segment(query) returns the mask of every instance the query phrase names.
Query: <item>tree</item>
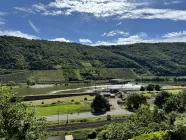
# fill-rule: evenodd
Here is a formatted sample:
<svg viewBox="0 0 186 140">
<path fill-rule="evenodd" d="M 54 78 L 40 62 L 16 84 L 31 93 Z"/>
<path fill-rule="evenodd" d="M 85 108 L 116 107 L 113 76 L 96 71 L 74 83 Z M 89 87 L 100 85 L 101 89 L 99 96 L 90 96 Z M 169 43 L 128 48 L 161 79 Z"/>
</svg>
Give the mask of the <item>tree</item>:
<svg viewBox="0 0 186 140">
<path fill-rule="evenodd" d="M 163 106 L 163 109 L 168 113 L 174 111 L 178 111 L 176 112 L 182 113 L 186 112 L 186 107 L 185 109 L 186 103 L 186 91 L 183 91 L 183 92 L 176 95 L 173 95 L 168 98 Z"/>
<path fill-rule="evenodd" d="M 153 91 L 154 89 L 154 85 L 150 84 L 148 84 L 147 88 L 146 86 L 147 91 Z"/>
<path fill-rule="evenodd" d="M 184 114 L 183 114 L 177 118 L 174 124 L 175 125 L 175 129 L 176 133 L 180 138 L 180 140 L 186 140 L 186 115 Z"/>
<path fill-rule="evenodd" d="M 126 105 L 128 109 L 138 109 L 139 108 L 141 104 L 146 104 L 146 97 L 141 94 L 133 93 L 132 93 L 128 95 L 126 99 Z"/>
<path fill-rule="evenodd" d="M 160 108 L 162 108 L 162 107 L 165 103 L 167 99 L 172 95 L 170 94 L 166 91 L 162 91 L 160 92 L 156 95 L 154 103 Z"/>
<path fill-rule="evenodd" d="M 160 91 L 161 85 L 160 87 L 157 83 L 155 86 L 155 90 L 158 91 Z"/>
<path fill-rule="evenodd" d="M 108 100 L 102 96 L 98 94 L 98 96 L 97 94 L 91 105 L 91 108 L 93 108 L 95 112 L 103 112 L 111 110 L 110 109 L 110 105 Z"/>
<path fill-rule="evenodd" d="M 0 139 L 7 140 L 42 140 L 45 134 L 45 129 L 46 125 L 45 120 L 46 119 L 42 118 L 37 119 L 34 115 L 34 111 L 27 107 L 27 106 L 21 99 L 17 99 L 16 102 L 13 103 L 11 102 L 12 98 L 15 98 L 15 94 L 14 94 L 9 90 L 6 88 L 1 87 L 0 90 L 0 97 L 1 95 L 0 102 L 0 127 L 1 125 L 0 134 Z"/>
<path fill-rule="evenodd" d="M 143 134 L 139 136 L 135 137 L 129 140 L 171 140 L 171 133 L 168 131 L 159 131 L 157 132 L 152 132 L 148 134 Z"/>
<path fill-rule="evenodd" d="M 158 111 L 152 112 L 154 111 L 150 110 L 150 107 L 146 106 L 141 106 L 135 113 L 130 116 L 128 116 L 127 120 L 122 123 L 115 123 L 105 126 L 101 132 L 101 133 L 98 134 L 98 139 L 101 140 L 127 140 L 136 136 L 140 136 L 139 135 L 153 132 L 163 130 L 168 130 L 170 129 L 170 125 L 167 123 L 165 119 L 166 119 L 165 114 L 161 114 L 163 113 Z M 158 119 L 157 121 L 156 116 L 162 116 Z M 155 113 L 157 113 L 155 117 L 154 115 Z M 155 140 L 157 139 L 152 139 Z M 166 138 L 165 140 L 167 140 Z"/>
<path fill-rule="evenodd" d="M 143 86 L 141 86 L 140 89 L 140 91 L 145 91 L 145 87 Z"/>
</svg>

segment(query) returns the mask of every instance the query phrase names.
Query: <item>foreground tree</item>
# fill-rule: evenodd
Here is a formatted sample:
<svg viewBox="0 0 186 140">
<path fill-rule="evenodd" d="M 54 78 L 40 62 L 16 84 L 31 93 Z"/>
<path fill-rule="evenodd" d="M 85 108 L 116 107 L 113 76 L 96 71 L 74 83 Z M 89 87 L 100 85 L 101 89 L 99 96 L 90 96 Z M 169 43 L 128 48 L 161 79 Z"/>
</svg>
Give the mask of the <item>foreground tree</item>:
<svg viewBox="0 0 186 140">
<path fill-rule="evenodd" d="M 94 110 L 96 112 L 103 112 L 111 110 L 110 109 L 110 105 L 108 100 L 102 96 L 100 95 L 96 95 L 96 96 L 91 105 L 91 106 Z"/>
<path fill-rule="evenodd" d="M 115 123 L 105 126 L 103 130 L 98 134 L 98 139 L 101 140 L 127 140 L 136 136 L 140 136 L 139 135 L 153 132 L 163 130 L 168 130 L 171 128 L 169 124 L 167 123 L 165 114 L 156 110 L 155 112 L 151 110 L 150 109 L 148 106 L 141 106 L 135 113 L 130 116 L 128 116 L 127 120 L 122 123 Z M 158 119 L 155 117 L 159 116 Z M 156 140 L 155 138 L 152 140 Z M 164 139 L 167 140 L 169 139 Z"/>
<path fill-rule="evenodd" d="M 176 111 L 180 113 L 185 113 L 186 111 L 186 106 L 185 108 L 186 104 L 186 91 L 183 91 L 183 92 L 176 95 L 173 95 L 168 98 L 163 106 L 163 109 L 168 113 L 173 112 L 171 111 Z"/>
<path fill-rule="evenodd" d="M 19 98 L 16 102 L 12 103 L 12 98 L 16 97 L 15 96 L 11 91 L 6 88 L 2 87 L 0 87 L 0 139 L 7 140 L 42 140 L 45 134 L 45 126 L 46 128 L 45 119 L 43 118 L 37 119 L 34 114 L 34 110 L 30 108 L 26 107 L 28 106 L 21 100 Z"/>
</svg>

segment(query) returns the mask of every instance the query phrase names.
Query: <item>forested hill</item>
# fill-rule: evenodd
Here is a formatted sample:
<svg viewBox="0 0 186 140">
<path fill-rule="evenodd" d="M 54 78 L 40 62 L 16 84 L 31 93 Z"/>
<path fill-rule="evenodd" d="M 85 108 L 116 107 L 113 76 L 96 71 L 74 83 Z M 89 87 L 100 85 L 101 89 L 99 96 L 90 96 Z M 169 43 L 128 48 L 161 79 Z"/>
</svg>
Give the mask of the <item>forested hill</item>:
<svg viewBox="0 0 186 140">
<path fill-rule="evenodd" d="M 98 47 L 109 51 L 110 51 L 114 53 L 125 57 L 129 59 L 134 61 L 144 68 L 143 70 L 141 69 L 137 69 L 138 73 L 146 71 L 146 73 L 150 72 L 154 75 L 186 75 L 186 43 L 152 43 L 154 44 L 148 43 L 141 43 L 139 44 L 128 45 L 110 46 L 102 46 Z"/>
<path fill-rule="evenodd" d="M 0 53 L 1 51 L 0 60 L 0 68 L 7 69 L 22 69 L 39 70 L 43 70 L 60 69 L 58 68 L 67 69 L 72 68 L 74 69 L 83 68 L 83 62 L 89 62 L 95 67 L 123 68 L 136 68 L 140 67 L 136 62 L 118 54 L 115 54 L 108 50 L 100 49 L 102 48 L 88 46 L 75 43 L 68 43 L 56 42 L 40 40 L 29 40 L 21 38 L 13 37 L 8 37 L 4 36 L 0 38 Z"/>
<path fill-rule="evenodd" d="M 90 63 L 93 67 L 98 68 L 135 68 L 138 73 L 143 73 L 157 75 L 186 75 L 186 43 L 160 43 L 150 44 L 144 43 L 131 45 L 109 46 L 103 46 L 93 47 L 79 44 L 75 43 L 68 43 L 56 42 L 41 40 L 31 40 L 15 37 L 8 37 L 4 36 L 0 38 L 0 69 L 17 69 L 40 70 L 67 69 L 79 69 L 84 68 L 84 63 Z"/>
</svg>

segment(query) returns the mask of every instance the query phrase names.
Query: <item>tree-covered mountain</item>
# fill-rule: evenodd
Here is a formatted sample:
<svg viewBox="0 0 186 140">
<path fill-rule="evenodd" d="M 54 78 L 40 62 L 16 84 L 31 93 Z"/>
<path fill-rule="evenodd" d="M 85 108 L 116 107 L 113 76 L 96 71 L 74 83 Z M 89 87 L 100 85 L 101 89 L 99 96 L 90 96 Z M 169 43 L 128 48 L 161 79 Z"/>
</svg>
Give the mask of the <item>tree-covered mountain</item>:
<svg viewBox="0 0 186 140">
<path fill-rule="evenodd" d="M 2 36 L 0 39 L 0 67 L 1 69 L 36 70 L 43 70 L 66 69 L 81 69 L 85 67 L 84 64 L 88 62 L 95 68 L 135 68 L 136 72 L 141 74 L 164 75 L 186 75 L 186 43 L 153 43 L 155 44 L 143 43 L 130 45 L 108 46 L 100 46 L 94 47 L 75 43 L 55 42 L 43 40 L 30 40 L 22 38 Z"/>
<path fill-rule="evenodd" d="M 63 68 L 64 69 L 71 68 L 75 69 L 84 67 L 83 62 L 89 62 L 95 67 L 123 68 L 136 68 L 140 67 L 136 62 L 118 54 L 113 53 L 110 51 L 95 47 L 88 46 L 74 43 L 66 43 L 56 42 L 41 40 L 29 40 L 21 38 L 13 37 L 8 37 L 4 36 L 0 38 L 0 53 L 1 51 L 0 60 L 0 68 L 7 69 L 18 69 L 41 70 L 47 70 Z"/>
<path fill-rule="evenodd" d="M 174 75 L 178 76 L 182 75 L 186 75 L 186 43 L 141 43 L 137 44 L 128 45 L 108 46 L 102 46 L 98 47 L 109 51 L 110 51 L 114 53 L 125 57 L 129 59 L 134 61 L 143 68 L 141 69 L 137 69 L 135 70 L 139 73 L 149 73 L 149 72 L 154 75 Z"/>
</svg>

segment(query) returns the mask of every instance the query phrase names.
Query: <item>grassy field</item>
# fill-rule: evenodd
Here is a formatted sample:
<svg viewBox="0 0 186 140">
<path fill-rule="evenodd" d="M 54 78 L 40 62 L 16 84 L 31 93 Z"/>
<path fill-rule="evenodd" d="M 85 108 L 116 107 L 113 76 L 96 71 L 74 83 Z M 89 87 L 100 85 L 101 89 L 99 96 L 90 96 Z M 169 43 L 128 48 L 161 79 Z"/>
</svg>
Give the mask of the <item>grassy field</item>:
<svg viewBox="0 0 186 140">
<path fill-rule="evenodd" d="M 50 105 L 40 105 L 36 106 L 36 116 L 42 116 L 57 115 L 58 113 L 61 114 L 68 114 L 66 113 L 71 114 L 81 112 L 88 112 L 92 110 L 89 105 L 87 105 L 84 103 L 65 103 L 67 104 L 63 103 L 58 103 L 60 104 Z M 32 107 L 30 107 L 30 109 L 35 109 Z"/>
<path fill-rule="evenodd" d="M 114 74 L 112 75 L 116 77 L 114 78 L 119 78 L 130 79 L 134 79 L 139 78 L 139 74 L 138 76 L 132 69 L 128 68 L 110 68 L 108 69 L 110 72 L 110 74 Z"/>
<path fill-rule="evenodd" d="M 169 89 L 186 89 L 186 87 L 184 86 L 163 86 L 163 89 L 166 89 L 164 90 Z"/>
<path fill-rule="evenodd" d="M 9 74 L 0 75 L 0 83 L 12 81 L 18 82 L 16 83 L 22 82 L 26 83 L 27 80 L 30 79 L 37 82 L 58 82 L 67 80 L 67 81 L 71 79 L 72 80 L 88 80 L 85 78 L 91 79 L 90 77 L 105 79 L 112 78 L 117 78 L 134 79 L 139 78 L 139 74 L 138 76 L 132 69 L 128 68 L 100 68 L 99 70 L 91 65 L 92 64 L 84 62 L 81 64 L 85 67 L 81 69 L 70 69 L 56 70 L 43 70 L 23 71 L 24 72 L 17 71 L 13 72 L 15 73 Z M 88 77 L 86 76 L 84 75 L 88 75 Z"/>
<path fill-rule="evenodd" d="M 61 70 L 37 70 L 33 71 L 33 76 L 32 74 L 33 78 L 34 78 L 39 81 L 63 81 L 65 80 L 63 75 L 63 71 Z"/>
<path fill-rule="evenodd" d="M 57 103 L 58 101 L 68 103 L 72 101 L 73 99 L 75 103 L 76 102 L 83 102 L 85 97 L 87 98 L 87 100 L 91 101 L 96 97 L 87 95 L 85 96 L 80 96 L 68 97 L 60 98 L 48 99 L 42 100 L 28 101 L 26 103 L 34 105 L 41 105 L 41 104 L 43 101 L 45 105 L 55 103 L 53 102 Z"/>
</svg>

